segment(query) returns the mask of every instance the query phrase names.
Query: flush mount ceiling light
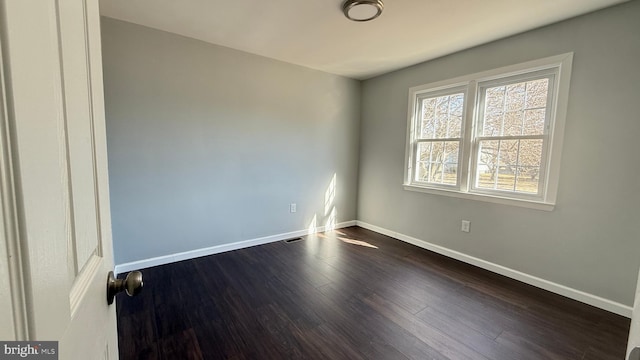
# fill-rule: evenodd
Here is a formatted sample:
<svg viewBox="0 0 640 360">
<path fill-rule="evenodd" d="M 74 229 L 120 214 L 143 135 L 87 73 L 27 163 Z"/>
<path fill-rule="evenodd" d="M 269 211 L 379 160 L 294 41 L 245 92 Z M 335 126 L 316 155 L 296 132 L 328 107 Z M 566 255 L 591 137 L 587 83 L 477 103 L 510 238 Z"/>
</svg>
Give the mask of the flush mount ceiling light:
<svg viewBox="0 0 640 360">
<path fill-rule="evenodd" d="M 343 5 L 343 10 L 344 14 L 347 18 L 351 20 L 360 22 L 372 20 L 378 17 L 382 13 L 384 6 L 382 0 L 347 0 Z"/>
</svg>

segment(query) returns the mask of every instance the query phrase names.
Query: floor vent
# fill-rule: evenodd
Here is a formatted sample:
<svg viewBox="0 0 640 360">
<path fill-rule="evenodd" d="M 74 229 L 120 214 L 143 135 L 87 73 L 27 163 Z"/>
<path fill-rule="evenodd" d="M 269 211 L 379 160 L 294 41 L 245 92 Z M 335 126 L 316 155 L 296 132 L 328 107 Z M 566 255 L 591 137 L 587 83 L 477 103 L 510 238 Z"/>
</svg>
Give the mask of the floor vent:
<svg viewBox="0 0 640 360">
<path fill-rule="evenodd" d="M 300 237 L 296 237 L 298 238 L 293 238 L 285 240 L 283 241 L 286 243 L 291 243 L 296 242 L 302 240 L 302 238 Z"/>
</svg>

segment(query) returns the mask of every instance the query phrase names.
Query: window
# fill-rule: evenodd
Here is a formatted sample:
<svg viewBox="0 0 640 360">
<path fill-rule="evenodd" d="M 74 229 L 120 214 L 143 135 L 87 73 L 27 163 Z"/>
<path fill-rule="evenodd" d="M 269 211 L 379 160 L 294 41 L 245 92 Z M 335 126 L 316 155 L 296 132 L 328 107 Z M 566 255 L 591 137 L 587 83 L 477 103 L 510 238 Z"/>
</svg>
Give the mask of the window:
<svg viewBox="0 0 640 360">
<path fill-rule="evenodd" d="M 418 128 L 415 136 L 416 164 L 414 181 L 425 185 L 440 186 L 455 186 L 459 183 L 458 174 L 458 162 L 462 140 L 462 129 L 464 110 L 465 88 L 459 88 L 440 93 L 431 93 L 417 98 L 419 117 Z"/>
<path fill-rule="evenodd" d="M 566 54 L 427 85 L 411 88 L 410 93 L 405 182 L 405 189 L 550 210 L 554 207 L 557 190 L 559 165 L 567 102 L 572 54 Z"/>
</svg>

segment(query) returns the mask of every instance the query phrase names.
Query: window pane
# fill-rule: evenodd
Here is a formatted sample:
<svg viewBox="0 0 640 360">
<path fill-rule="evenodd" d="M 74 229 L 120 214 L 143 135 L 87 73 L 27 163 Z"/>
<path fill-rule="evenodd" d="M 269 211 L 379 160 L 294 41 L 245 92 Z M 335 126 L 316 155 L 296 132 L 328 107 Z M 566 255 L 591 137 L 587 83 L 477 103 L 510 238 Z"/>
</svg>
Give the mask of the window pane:
<svg viewBox="0 0 640 360">
<path fill-rule="evenodd" d="M 447 142 L 445 145 L 445 152 L 443 168 L 443 184 L 456 185 L 457 183 L 458 158 L 459 152 L 459 142 Z"/>
<path fill-rule="evenodd" d="M 478 163 L 476 173 L 476 187 L 486 189 L 494 189 L 496 185 L 497 179 L 498 156 L 499 146 L 499 141 L 480 141 L 480 145 L 478 157 Z"/>
<path fill-rule="evenodd" d="M 493 112 L 491 113 L 485 113 L 483 128 L 483 136 L 500 136 L 502 128 L 502 112 Z"/>
<path fill-rule="evenodd" d="M 424 99 L 421 102 L 421 128 L 419 133 L 421 139 L 429 139 L 456 138 L 461 136 L 463 110 L 464 106 L 464 93 L 456 93 L 456 94 Z"/>
<path fill-rule="evenodd" d="M 418 146 L 417 153 L 415 179 L 416 181 L 425 182 L 429 182 L 430 176 L 431 155 L 432 143 L 419 143 Z"/>
<path fill-rule="evenodd" d="M 540 167 L 541 165 L 543 141 L 543 139 L 533 139 L 531 140 L 520 140 L 520 145 L 519 166 L 531 166 Z"/>
<path fill-rule="evenodd" d="M 523 127 L 523 135 L 540 135 L 544 134 L 544 129 L 546 114 L 546 109 L 542 108 L 544 109 L 525 110 L 525 117 Z"/>
<path fill-rule="evenodd" d="M 504 125 L 503 136 L 518 136 L 522 134 L 522 127 L 524 112 L 522 111 L 511 111 L 504 114 Z"/>
<path fill-rule="evenodd" d="M 540 178 L 539 179 L 541 165 L 542 155 L 543 140 L 520 140 L 520 150 L 517 173 L 516 191 L 521 192 L 534 194 L 538 193 Z"/>
<path fill-rule="evenodd" d="M 431 98 L 429 99 L 424 99 L 422 102 L 422 112 L 421 133 L 420 138 L 434 138 L 434 127 L 436 102 L 436 98 Z"/>
<path fill-rule="evenodd" d="M 539 180 L 538 176 L 540 169 L 539 167 L 518 167 L 517 176 L 516 191 L 526 193 L 537 194 L 539 187 Z"/>
<path fill-rule="evenodd" d="M 545 78 L 546 79 L 542 79 L 526 82 L 526 108 L 535 108 L 546 107 L 547 103 L 549 79 Z"/>
<path fill-rule="evenodd" d="M 515 174 L 517 166 L 519 145 L 519 140 L 508 140 L 506 141 L 500 141 L 498 160 L 498 179 L 496 189 L 500 190 L 513 191 L 515 190 Z"/>
<path fill-rule="evenodd" d="M 442 179 L 442 161 L 444 157 L 444 142 L 434 142 L 431 146 L 431 157 L 430 155 L 431 163 L 431 172 L 429 181 L 436 183 L 441 183 Z"/>
<path fill-rule="evenodd" d="M 457 185 L 457 174 L 459 146 L 459 142 L 438 142 L 426 142 L 418 144 L 418 148 L 416 170 L 416 181 L 440 184 L 453 185 Z"/>
<path fill-rule="evenodd" d="M 525 97 L 525 91 L 526 83 L 517 83 L 515 84 L 511 84 L 506 86 L 505 100 L 505 111 L 509 112 L 512 111 L 518 111 L 524 109 Z"/>
</svg>

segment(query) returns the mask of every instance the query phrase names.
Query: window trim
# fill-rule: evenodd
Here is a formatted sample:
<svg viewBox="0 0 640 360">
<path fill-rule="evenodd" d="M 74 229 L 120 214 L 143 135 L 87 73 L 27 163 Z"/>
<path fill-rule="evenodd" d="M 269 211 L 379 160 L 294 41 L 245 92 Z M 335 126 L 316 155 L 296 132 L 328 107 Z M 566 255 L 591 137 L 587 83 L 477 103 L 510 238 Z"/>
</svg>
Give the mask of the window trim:
<svg viewBox="0 0 640 360">
<path fill-rule="evenodd" d="M 413 191 L 495 203 L 549 211 L 554 209 L 557 197 L 561 157 L 568 103 L 573 53 L 571 52 L 454 78 L 409 88 L 404 174 L 404 189 Z M 477 129 L 481 86 L 520 76 L 526 77 L 537 72 L 546 72 L 554 69 L 556 78 L 550 97 L 553 101 L 549 113 L 546 151 L 546 162 L 540 178 L 543 188 L 540 196 L 523 196 L 511 197 L 502 192 L 480 191 L 473 189 L 473 159 L 476 145 L 472 143 Z M 463 117 L 462 136 L 459 164 L 459 187 L 446 187 L 418 185 L 412 180 L 415 156 L 413 142 L 417 124 L 416 119 L 418 100 L 424 94 L 450 91 L 465 87 L 465 106 Z"/>
</svg>

